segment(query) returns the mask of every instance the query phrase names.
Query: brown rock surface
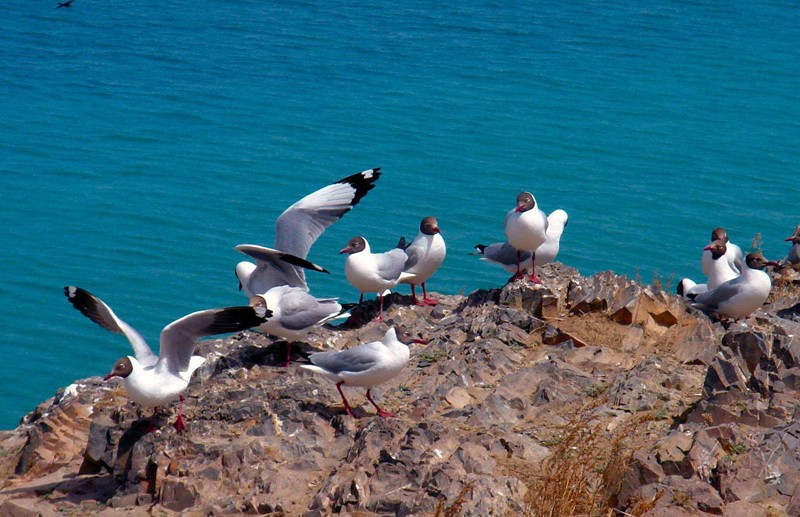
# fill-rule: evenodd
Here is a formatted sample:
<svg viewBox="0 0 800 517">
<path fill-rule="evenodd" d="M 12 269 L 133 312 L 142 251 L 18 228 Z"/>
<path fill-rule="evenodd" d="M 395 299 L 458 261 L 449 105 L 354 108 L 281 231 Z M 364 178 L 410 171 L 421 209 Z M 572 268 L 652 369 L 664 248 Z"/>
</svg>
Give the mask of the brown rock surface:
<svg viewBox="0 0 800 517">
<path fill-rule="evenodd" d="M 202 515 L 247 514 L 328 515 L 333 513 L 371 515 L 499 515 L 542 514 L 548 503 L 552 514 L 597 514 L 601 508 L 615 508 L 629 515 L 796 515 L 800 508 L 800 425 L 794 417 L 800 407 L 800 305 L 791 284 L 772 298 L 775 311 L 758 311 L 746 321 L 725 325 L 683 304 L 678 298 L 607 272 L 586 278 L 559 263 L 541 268 L 542 287 L 523 282 L 463 296 L 441 296 L 438 307 L 411 307 L 410 298 L 394 294 L 387 298 L 387 316 L 428 339 L 427 347 L 413 346 L 410 364 L 395 380 L 373 390 L 377 401 L 399 416 L 385 421 L 376 416 L 362 389 L 346 389 L 357 418 L 346 417 L 334 384 L 296 366 L 281 368 L 285 346 L 253 332 L 201 343 L 199 353 L 210 359 L 195 375 L 186 395 L 187 432 L 179 436 L 170 425 L 176 408 L 163 408 L 157 432 L 145 434 L 146 419 L 127 401 L 119 383 L 92 378 L 78 381 L 35 409 L 16 430 L 0 433 L 0 515 Z M 387 325 L 374 322 L 358 325 L 376 313 L 372 304 L 363 305 L 346 327 L 321 329 L 293 348 L 297 362 L 314 350 L 345 347 L 382 337 Z M 588 487 L 571 501 L 554 502 L 548 490 L 561 484 Z"/>
</svg>

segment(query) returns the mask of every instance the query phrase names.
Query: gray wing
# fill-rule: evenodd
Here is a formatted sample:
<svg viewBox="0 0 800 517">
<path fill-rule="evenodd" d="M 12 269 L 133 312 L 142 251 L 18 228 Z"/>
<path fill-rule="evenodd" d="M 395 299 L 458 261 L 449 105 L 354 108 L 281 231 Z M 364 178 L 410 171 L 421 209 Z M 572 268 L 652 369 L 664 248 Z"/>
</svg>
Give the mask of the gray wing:
<svg viewBox="0 0 800 517">
<path fill-rule="evenodd" d="M 731 267 L 737 274 L 741 274 L 744 257 L 742 250 L 739 246 L 728 242 L 728 246 L 732 248 L 734 252 L 731 260 L 728 261 Z"/>
<path fill-rule="evenodd" d="M 720 304 L 732 298 L 741 291 L 743 286 L 742 282 L 738 281 L 740 277 L 722 284 L 712 290 L 699 294 L 693 298 L 693 301 L 711 309 L 718 309 Z"/>
<path fill-rule="evenodd" d="M 365 371 L 374 366 L 379 362 L 382 353 L 385 352 L 385 346 L 380 342 L 371 342 L 340 351 L 329 351 L 310 354 L 309 359 L 313 364 L 334 374 L 339 374 L 343 372 L 350 372 L 357 373 Z"/>
<path fill-rule="evenodd" d="M 142 336 L 134 329 L 115 315 L 113 311 L 101 300 L 89 292 L 81 288 L 73 286 L 64 287 L 64 292 L 71 304 L 85 316 L 103 328 L 112 332 L 125 335 L 132 345 L 135 357 L 139 363 L 146 367 L 155 364 L 158 358 L 152 351 Z"/>
<path fill-rule="evenodd" d="M 495 243 L 487 246 L 479 245 L 475 247 L 484 257 L 487 260 L 498 263 L 504 266 L 516 266 L 517 262 L 517 250 L 511 244 L 507 242 Z M 521 263 L 530 260 L 532 255 L 531 251 L 525 251 L 521 253 Z"/>
<path fill-rule="evenodd" d="M 410 270 L 415 266 L 424 255 L 424 246 L 415 238 L 409 245 L 404 248 L 405 252 L 407 255 L 407 259 L 404 265 L 404 271 L 408 272 Z M 397 249 L 401 249 L 399 245 Z"/>
<path fill-rule="evenodd" d="M 247 280 L 247 289 L 253 294 L 263 294 L 273 287 L 285 285 L 307 289 L 303 268 L 321 272 L 330 273 L 326 269 L 303 258 L 281 251 L 256 245 L 242 244 L 235 247 L 236 250 L 256 260 L 256 268 Z"/>
<path fill-rule="evenodd" d="M 280 250 L 302 258 L 306 257 L 310 248 L 328 226 L 337 221 L 364 197 L 380 176 L 380 168 L 376 167 L 347 177 L 314 192 L 306 196 L 286 209 L 276 221 L 275 247 Z"/>
<path fill-rule="evenodd" d="M 790 264 L 796 264 L 800 263 L 800 254 L 798 253 L 800 250 L 800 245 L 795 244 L 791 248 L 786 260 Z"/>
<path fill-rule="evenodd" d="M 314 326 L 340 313 L 342 308 L 335 298 L 319 299 L 312 296 L 305 291 L 298 289 L 294 289 L 282 296 L 279 302 L 280 310 L 280 325 L 288 329 L 298 331 Z"/>
<path fill-rule="evenodd" d="M 405 251 L 398 248 L 396 248 L 387 252 L 375 255 L 375 261 L 378 275 L 382 278 L 388 281 L 392 281 L 397 280 L 403 271 L 408 256 Z"/>
<path fill-rule="evenodd" d="M 188 369 L 197 341 L 200 337 L 233 332 L 238 332 L 261 324 L 271 315 L 271 311 L 263 307 L 240 306 L 205 310 L 192 313 L 177 320 L 168 325 L 162 330 L 160 338 L 160 357 L 156 365 L 156 372 L 169 371 L 173 372 L 184 371 Z"/>
</svg>

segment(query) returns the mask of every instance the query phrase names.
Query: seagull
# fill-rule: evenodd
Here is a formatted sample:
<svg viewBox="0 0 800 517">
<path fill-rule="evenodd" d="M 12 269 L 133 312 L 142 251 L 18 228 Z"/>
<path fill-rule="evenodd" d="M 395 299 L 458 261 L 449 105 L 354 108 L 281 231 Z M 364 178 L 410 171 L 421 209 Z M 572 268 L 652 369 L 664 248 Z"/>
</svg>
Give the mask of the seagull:
<svg viewBox="0 0 800 517">
<path fill-rule="evenodd" d="M 535 250 L 545 242 L 548 223 L 546 216 L 536 205 L 535 199 L 530 192 L 522 192 L 517 197 L 517 206 L 507 214 L 505 221 L 505 231 L 508 241 L 517 251 L 517 268 L 515 274 L 511 277 L 510 282 L 524 277 L 521 267 L 521 253 L 530 250 L 535 258 Z M 535 265 L 531 270 L 530 280 L 536 283 L 542 283 L 535 275 Z"/>
<path fill-rule="evenodd" d="M 194 312 L 167 325 L 161 332 L 159 356 L 155 355 L 140 334 L 117 316 L 104 302 L 88 291 L 74 286 L 67 286 L 63 290 L 70 303 L 85 316 L 106 330 L 125 335 L 133 346 L 134 356 L 121 357 L 103 380 L 108 380 L 114 377 L 121 377 L 129 399 L 145 407 L 158 407 L 180 398 L 181 403 L 177 419 L 174 425 L 178 432 L 183 432 L 186 426 L 182 416 L 183 392 L 187 387 L 192 374 L 206 359 L 192 355 L 199 337 L 241 331 L 263 323 L 270 315 L 270 311 L 262 307 L 231 307 Z"/>
<path fill-rule="evenodd" d="M 446 248 L 444 240 L 441 235 L 436 218 L 432 216 L 428 216 L 421 220 L 418 234 L 408 246 L 402 246 L 405 242 L 403 237 L 399 247 L 403 247 L 408 257 L 398 283 L 410 284 L 414 303 L 419 306 L 434 305 L 438 303 L 435 299 L 428 297 L 425 282 L 436 272 L 443 262 L 446 254 Z M 415 287 L 421 283 L 423 291 L 423 298 L 420 302 L 416 296 Z"/>
<path fill-rule="evenodd" d="M 342 313 L 342 306 L 337 302 L 337 298 L 315 298 L 302 288 L 286 286 L 278 286 L 272 288 L 265 293 L 251 296 L 249 305 L 253 307 L 262 307 L 270 310 L 273 315 L 258 327 L 267 334 L 282 338 L 287 340 L 286 366 L 289 366 L 291 358 L 291 341 L 301 341 L 312 328 L 323 324 L 331 320 L 349 315 Z"/>
<path fill-rule="evenodd" d="M 390 328 L 381 340 L 359 345 L 345 350 L 314 353 L 309 356 L 312 365 L 300 365 L 304 368 L 320 374 L 335 382 L 348 414 L 354 418 L 352 410 L 342 390 L 342 385 L 367 388 L 366 396 L 382 418 L 397 416 L 381 409 L 371 396 L 370 389 L 395 377 L 409 361 L 410 355 L 408 345 L 412 343 L 427 344 L 424 340 L 415 338 L 407 329 L 399 326 Z"/>
<path fill-rule="evenodd" d="M 763 269 L 768 266 L 777 266 L 777 262 L 767 261 L 759 250 L 747 255 L 743 265 L 741 275 L 718 286 L 704 293 L 696 294 L 690 294 L 689 297 L 695 304 L 712 310 L 721 316 L 736 319 L 746 317 L 765 303 L 769 295 L 771 287 L 771 281 L 769 276 Z"/>
<path fill-rule="evenodd" d="M 348 280 L 361 294 L 359 303 L 363 302 L 363 294 L 373 292 L 377 293 L 379 301 L 379 313 L 378 320 L 382 322 L 383 304 L 383 295 L 386 290 L 396 286 L 402 273 L 408 256 L 404 250 L 396 248 L 384 253 L 376 254 L 371 253 L 369 245 L 365 238 L 358 236 L 351 238 L 346 247 L 340 250 L 340 254 L 349 254 L 345 262 L 345 273 Z"/>
<path fill-rule="evenodd" d="M 711 236 L 711 242 L 721 240 L 725 242 L 727 248 L 725 258 L 730 268 L 736 275 L 740 275 L 743 258 L 743 254 L 740 247 L 730 242 L 728 237 L 727 232 L 724 228 L 718 227 L 713 230 Z M 707 253 L 708 249 L 704 248 L 701 260 L 703 274 L 709 276 L 712 265 L 711 253 Z"/>
<path fill-rule="evenodd" d="M 563 209 L 557 209 L 547 216 L 546 241 L 536 249 L 535 264 L 538 267 L 555 261 L 560 248 L 560 239 L 565 228 L 568 224 L 568 215 Z M 481 260 L 498 264 L 511 273 L 516 272 L 516 258 L 517 250 L 506 241 L 488 245 L 479 244 L 475 245 L 476 255 L 482 255 Z M 533 253 L 529 251 L 520 252 L 520 263 L 523 270 L 531 269 L 530 261 Z"/>
<path fill-rule="evenodd" d="M 253 294 L 263 294 L 273 287 L 286 285 L 308 289 L 303 268 L 324 272 L 329 271 L 305 260 L 310 248 L 327 227 L 340 219 L 360 201 L 375 185 L 381 174 L 380 168 L 376 167 L 341 179 L 304 197 L 286 209 L 277 219 L 275 232 L 274 249 L 247 244 L 238 245 L 236 249 L 256 259 L 255 268 L 251 262 L 240 262 L 236 268 L 236 275 L 241 286 L 250 298 Z"/>
<path fill-rule="evenodd" d="M 715 288 L 722 284 L 739 276 L 739 274 L 733 271 L 730 266 L 726 256 L 727 250 L 727 243 L 723 240 L 716 240 L 704 248 L 704 253 L 709 252 L 711 259 L 708 270 L 708 278 L 706 284 L 698 284 L 687 278 L 683 279 L 678 285 L 677 294 L 688 299 L 689 294 L 699 294 Z"/>
<path fill-rule="evenodd" d="M 71 4 L 72 4 L 74 0 L 67 0 L 67 1 L 62 3 L 58 3 L 56 9 L 65 7 L 67 8 L 71 8 Z"/>
<path fill-rule="evenodd" d="M 798 225 L 795 230 L 792 236 L 785 239 L 786 242 L 792 242 L 793 244 L 787 256 L 784 260 L 784 264 L 795 265 L 800 264 L 800 225 Z"/>
</svg>

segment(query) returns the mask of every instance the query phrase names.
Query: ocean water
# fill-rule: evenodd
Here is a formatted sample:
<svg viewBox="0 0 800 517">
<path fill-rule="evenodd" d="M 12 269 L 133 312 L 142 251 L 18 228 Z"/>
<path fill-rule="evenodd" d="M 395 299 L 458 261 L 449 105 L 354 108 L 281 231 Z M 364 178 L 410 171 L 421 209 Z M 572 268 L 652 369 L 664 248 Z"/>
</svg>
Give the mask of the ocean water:
<svg viewBox="0 0 800 517">
<path fill-rule="evenodd" d="M 473 245 L 503 239 L 502 218 L 521 190 L 532 190 L 544 211 L 564 208 L 570 215 L 559 259 L 586 274 L 608 269 L 649 280 L 655 274 L 700 277 L 699 254 L 714 226 L 726 226 L 733 241 L 747 249 L 758 232 L 767 257 L 782 258 L 789 248 L 783 241 L 800 221 L 800 99 L 800 8 L 795 1 L 719 2 L 715 1 L 509 2 L 462 1 L 450 6 L 415 0 L 389 6 L 360 1 L 93 2 L 76 0 L 69 10 L 44 0 L 6 3 L 0 33 L 0 329 L 0 429 L 13 427 L 24 413 L 74 379 L 107 373 L 116 358 L 130 352 L 127 341 L 94 325 L 67 304 L 61 288 L 72 283 L 96 293 L 155 346 L 161 327 L 193 310 L 244 303 L 233 274 L 236 243 L 272 244 L 274 219 L 292 202 L 336 179 L 378 165 L 385 173 L 363 202 L 319 239 L 308 257 L 333 273 L 308 276 L 313 293 L 353 301 L 358 295 L 344 280 L 341 248 L 352 235 L 365 235 L 374 249 L 392 248 L 401 234 L 412 238 L 423 215 L 437 215 L 448 246 L 448 259 L 428 286 L 434 291 L 459 294 L 503 284 L 508 274 L 469 255 Z"/>
</svg>

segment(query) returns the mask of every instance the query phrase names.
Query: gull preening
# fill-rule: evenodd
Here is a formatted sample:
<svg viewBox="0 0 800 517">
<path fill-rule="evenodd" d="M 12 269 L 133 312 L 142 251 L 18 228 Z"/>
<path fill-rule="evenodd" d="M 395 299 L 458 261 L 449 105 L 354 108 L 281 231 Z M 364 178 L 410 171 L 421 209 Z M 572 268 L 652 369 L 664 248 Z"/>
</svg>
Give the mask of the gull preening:
<svg viewBox="0 0 800 517">
<path fill-rule="evenodd" d="M 677 294 L 687 298 L 692 294 L 699 294 L 714 289 L 720 285 L 739 276 L 739 273 L 733 270 L 730 266 L 727 256 L 727 252 L 728 246 L 724 240 L 716 240 L 704 248 L 704 257 L 707 252 L 711 259 L 707 266 L 708 276 L 706 284 L 697 284 L 690 279 L 686 278 L 682 279 L 678 285 Z"/>
<path fill-rule="evenodd" d="M 779 266 L 776 262 L 768 261 L 759 250 L 747 255 L 742 265 L 741 275 L 703 293 L 689 295 L 690 299 L 697 305 L 712 310 L 721 316 L 736 319 L 747 317 L 766 302 L 771 290 L 771 281 L 769 275 L 763 270 L 768 266 Z"/>
<path fill-rule="evenodd" d="M 398 283 L 410 284 L 411 288 L 413 303 L 420 306 L 437 305 L 437 300 L 427 297 L 426 282 L 438 269 L 444 261 L 446 254 L 446 248 L 444 240 L 440 232 L 437 219 L 432 216 L 427 216 L 421 220 L 418 234 L 411 243 L 405 246 L 405 241 L 402 237 L 399 247 L 404 249 L 408 257 Z M 417 285 L 422 285 L 423 297 L 421 301 L 417 299 L 415 289 Z"/>
<path fill-rule="evenodd" d="M 535 258 L 535 267 L 554 262 L 560 249 L 560 240 L 564 230 L 568 223 L 568 214 L 563 209 L 557 209 L 547 216 L 547 226 L 545 242 L 536 249 Z M 517 249 L 506 241 L 487 245 L 479 244 L 475 245 L 476 255 L 480 255 L 482 261 L 498 264 L 511 274 L 517 270 Z M 534 254 L 530 251 L 522 251 L 520 255 L 520 269 L 524 271 L 532 270 L 533 265 L 531 261 Z"/>
<path fill-rule="evenodd" d="M 719 227 L 712 231 L 710 242 L 723 241 L 726 246 L 725 259 L 730 269 L 738 276 L 741 272 L 743 257 L 743 253 L 740 247 L 730 241 L 725 228 Z M 705 247 L 701 258 L 702 270 L 705 275 L 709 276 L 712 265 L 712 257 L 709 249 Z"/>
<path fill-rule="evenodd" d="M 403 271 L 408 256 L 403 249 L 395 248 L 387 252 L 375 254 L 371 252 L 370 247 L 365 238 L 358 236 L 352 238 L 340 252 L 349 254 L 345 262 L 345 272 L 347 280 L 361 293 L 359 303 L 363 302 L 364 293 L 377 293 L 379 301 L 379 313 L 378 320 L 382 322 L 384 292 L 396 286 Z"/>
<path fill-rule="evenodd" d="M 270 311 L 262 307 L 243 306 L 204 310 L 192 313 L 177 320 L 164 327 L 160 336 L 159 355 L 155 355 L 139 332 L 122 320 L 101 300 L 88 291 L 74 286 L 68 286 L 63 289 L 70 303 L 85 316 L 106 330 L 124 335 L 130 342 L 135 355 L 120 358 L 103 380 L 108 380 L 114 377 L 122 378 L 128 398 L 142 406 L 156 408 L 180 398 L 181 405 L 174 427 L 181 433 L 186 427 L 182 415 L 183 392 L 187 387 L 194 371 L 206 360 L 202 357 L 193 355 L 197 341 L 200 337 L 245 330 L 263 323 L 270 315 Z"/>
<path fill-rule="evenodd" d="M 304 368 L 320 374 L 336 383 L 347 413 L 352 417 L 354 414 L 342 390 L 342 386 L 359 387 L 367 388 L 366 396 L 370 403 L 377 409 L 378 415 L 384 418 L 396 416 L 394 413 L 386 412 L 372 399 L 370 391 L 372 387 L 390 380 L 396 376 L 408 362 L 410 357 L 409 344 L 414 343 L 426 344 L 424 340 L 414 337 L 407 329 L 398 326 L 390 328 L 381 340 L 363 344 L 345 350 L 320 352 L 309 355 L 310 365 L 300 365 Z"/>
<path fill-rule="evenodd" d="M 534 258 L 534 263 L 531 268 L 530 280 L 536 283 L 541 283 L 535 273 L 535 251 L 546 241 L 548 222 L 544 212 L 539 209 L 533 195 L 529 192 L 522 192 L 517 197 L 517 206 L 506 215 L 504 226 L 508 242 L 517 250 L 516 265 L 516 271 L 510 280 L 514 281 L 524 277 L 521 264 L 522 260 L 521 254 L 526 251 L 530 251 Z"/>
</svg>

